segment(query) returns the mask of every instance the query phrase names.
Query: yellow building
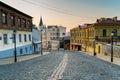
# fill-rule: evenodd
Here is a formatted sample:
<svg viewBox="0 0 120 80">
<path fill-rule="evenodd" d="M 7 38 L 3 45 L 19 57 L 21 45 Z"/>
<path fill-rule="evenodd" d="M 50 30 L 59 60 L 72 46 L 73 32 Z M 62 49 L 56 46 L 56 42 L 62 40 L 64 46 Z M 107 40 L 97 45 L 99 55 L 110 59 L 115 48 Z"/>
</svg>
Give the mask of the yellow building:
<svg viewBox="0 0 120 80">
<path fill-rule="evenodd" d="M 95 51 L 98 55 L 98 53 L 102 53 L 102 49 L 103 49 L 102 45 L 105 44 L 110 44 L 111 42 L 111 32 L 114 31 L 114 41 L 116 42 L 120 39 L 116 38 L 120 36 L 120 20 L 117 20 L 117 17 L 113 17 L 115 18 L 105 18 L 97 19 L 96 23 L 92 24 L 86 24 L 82 26 L 80 26 L 76 28 L 71 29 L 70 34 L 71 34 L 70 37 L 71 35 L 70 42 L 70 48 L 71 50 L 75 50 L 77 51 L 79 50 L 91 53 L 93 54 Z"/>
<path fill-rule="evenodd" d="M 70 50 L 77 50 L 75 51 L 81 50 L 81 30 L 82 30 L 81 26 L 74 28 L 70 30 Z"/>
</svg>

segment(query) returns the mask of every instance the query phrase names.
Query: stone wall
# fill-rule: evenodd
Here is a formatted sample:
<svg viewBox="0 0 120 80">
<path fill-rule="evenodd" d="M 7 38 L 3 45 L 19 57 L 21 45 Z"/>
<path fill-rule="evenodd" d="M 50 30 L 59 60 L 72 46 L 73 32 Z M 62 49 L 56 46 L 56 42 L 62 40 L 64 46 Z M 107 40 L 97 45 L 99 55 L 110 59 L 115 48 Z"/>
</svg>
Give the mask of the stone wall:
<svg viewBox="0 0 120 80">
<path fill-rule="evenodd" d="M 109 44 L 110 45 L 102 44 L 102 53 L 105 55 L 111 55 L 111 45 Z M 116 57 L 120 57 L 120 47 L 118 46 L 113 45 L 113 55 Z"/>
</svg>

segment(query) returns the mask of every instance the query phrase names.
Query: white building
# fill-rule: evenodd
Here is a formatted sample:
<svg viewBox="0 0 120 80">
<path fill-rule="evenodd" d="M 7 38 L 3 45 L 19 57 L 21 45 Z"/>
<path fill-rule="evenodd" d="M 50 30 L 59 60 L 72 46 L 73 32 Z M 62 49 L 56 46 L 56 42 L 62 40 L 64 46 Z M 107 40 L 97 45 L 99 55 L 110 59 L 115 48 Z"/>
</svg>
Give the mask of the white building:
<svg viewBox="0 0 120 80">
<path fill-rule="evenodd" d="M 47 42 L 48 48 L 49 49 L 54 50 L 58 50 L 60 47 L 60 39 L 64 37 L 66 33 L 66 28 L 61 26 L 51 25 L 52 26 L 48 26 L 47 29 L 47 40 L 48 44 Z"/>
<path fill-rule="evenodd" d="M 33 53 L 32 42 L 32 17 L 12 7 L 0 1 L 0 15 L 1 13 L 0 18 L 0 58 L 9 57 L 14 56 L 15 45 L 16 43 L 16 55 L 19 56 L 17 55 L 31 54 Z"/>
<path fill-rule="evenodd" d="M 64 37 L 66 36 L 66 27 L 61 26 L 57 26 L 59 30 L 59 37 L 63 38 Z"/>
</svg>

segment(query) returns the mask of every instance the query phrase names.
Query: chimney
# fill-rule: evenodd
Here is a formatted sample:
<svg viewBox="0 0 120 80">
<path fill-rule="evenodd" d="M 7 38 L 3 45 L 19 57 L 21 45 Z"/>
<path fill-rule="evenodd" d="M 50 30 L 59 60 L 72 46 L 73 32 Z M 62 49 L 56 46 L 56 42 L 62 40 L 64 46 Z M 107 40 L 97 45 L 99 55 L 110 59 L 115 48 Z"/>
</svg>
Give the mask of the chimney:
<svg viewBox="0 0 120 80">
<path fill-rule="evenodd" d="M 81 25 L 78 25 L 79 28 L 81 28 Z"/>
<path fill-rule="evenodd" d="M 104 21 L 105 19 L 106 18 L 101 18 L 101 21 Z"/>
<path fill-rule="evenodd" d="M 117 16 L 112 18 L 114 19 L 112 20 L 117 21 Z"/>
<path fill-rule="evenodd" d="M 97 19 L 96 22 L 99 23 L 100 23 L 100 19 Z"/>
</svg>

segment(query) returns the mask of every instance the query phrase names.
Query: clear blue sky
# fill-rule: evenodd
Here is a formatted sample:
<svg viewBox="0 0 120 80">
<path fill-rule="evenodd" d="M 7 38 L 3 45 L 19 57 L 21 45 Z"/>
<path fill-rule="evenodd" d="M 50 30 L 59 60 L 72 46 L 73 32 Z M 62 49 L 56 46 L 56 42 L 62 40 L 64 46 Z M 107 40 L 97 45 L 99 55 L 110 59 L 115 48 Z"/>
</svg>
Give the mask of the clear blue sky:
<svg viewBox="0 0 120 80">
<path fill-rule="evenodd" d="M 115 16 L 118 16 L 118 20 L 120 17 L 120 0 L 2 0 L 0 1 L 4 2 L 9 5 L 19 10 L 24 12 L 25 13 L 31 15 L 33 18 L 33 23 L 37 25 L 38 25 L 40 16 L 44 17 L 43 18 L 43 21 L 45 25 L 62 25 L 66 27 L 67 27 L 67 31 L 72 28 L 77 26 L 78 25 L 86 23 L 93 23 L 95 22 L 97 18 L 105 17 L 109 17 L 111 18 Z"/>
</svg>

